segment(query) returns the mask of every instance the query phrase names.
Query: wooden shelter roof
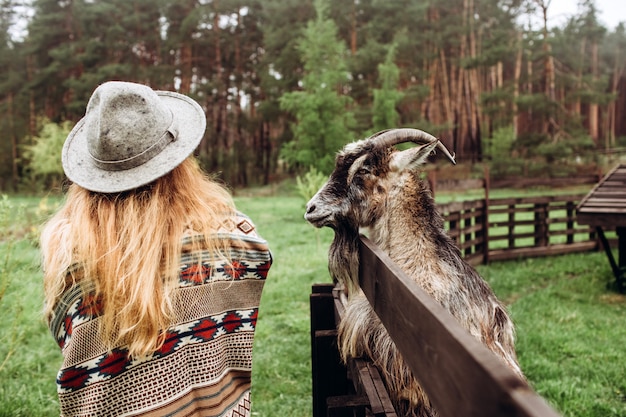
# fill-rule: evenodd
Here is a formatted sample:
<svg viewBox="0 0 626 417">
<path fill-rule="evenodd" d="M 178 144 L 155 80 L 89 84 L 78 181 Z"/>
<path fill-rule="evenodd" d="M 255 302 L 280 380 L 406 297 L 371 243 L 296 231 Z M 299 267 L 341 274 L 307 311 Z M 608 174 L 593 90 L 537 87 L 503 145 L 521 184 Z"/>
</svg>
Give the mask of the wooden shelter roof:
<svg viewBox="0 0 626 417">
<path fill-rule="evenodd" d="M 617 227 L 626 227 L 626 164 L 619 164 L 608 173 L 594 187 L 581 201 L 577 207 L 577 222 L 580 224 L 587 224 L 598 227 L 613 229 Z"/>
</svg>

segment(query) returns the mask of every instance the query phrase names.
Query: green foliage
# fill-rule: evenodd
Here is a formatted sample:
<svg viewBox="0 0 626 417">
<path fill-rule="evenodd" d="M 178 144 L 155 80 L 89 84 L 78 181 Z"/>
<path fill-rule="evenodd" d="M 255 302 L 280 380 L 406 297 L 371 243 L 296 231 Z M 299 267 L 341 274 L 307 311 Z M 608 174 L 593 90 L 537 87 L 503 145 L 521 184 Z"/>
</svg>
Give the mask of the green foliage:
<svg viewBox="0 0 626 417">
<path fill-rule="evenodd" d="M 555 142 L 543 142 L 538 145 L 536 150 L 536 154 L 545 158 L 546 162 L 551 163 L 562 161 L 571 161 L 577 158 L 581 159 L 587 155 L 593 153 L 594 147 L 593 141 L 588 137 L 584 136 Z"/>
<path fill-rule="evenodd" d="M 378 65 L 378 74 L 380 89 L 373 89 L 373 115 L 372 119 L 374 131 L 375 132 L 391 128 L 398 127 L 400 118 L 396 108 L 399 101 L 403 98 L 403 94 L 398 90 L 399 73 L 399 67 L 394 63 L 396 47 L 394 43 L 389 49 L 386 58 L 384 62 Z"/>
<path fill-rule="evenodd" d="M 282 148 L 281 155 L 288 163 L 298 166 L 313 166 L 325 173 L 330 173 L 334 164 L 334 153 L 352 139 L 350 135 L 350 129 L 354 124 L 354 114 L 348 109 L 351 102 L 349 97 L 340 93 L 349 79 L 345 64 L 346 51 L 344 46 L 337 38 L 337 28 L 334 22 L 325 16 L 327 6 L 324 0 L 316 0 L 317 19 L 308 22 L 297 48 L 302 57 L 305 73 L 302 79 L 302 90 L 285 93 L 280 99 L 281 108 L 295 116 L 296 122 L 293 127 L 294 139 Z"/>
<path fill-rule="evenodd" d="M 5 134 L 0 144 L 0 188 L 16 188 L 19 177 L 33 174 L 19 150 L 34 136 L 33 119 L 45 115 L 54 123 L 82 118 L 90 94 L 99 83 L 113 79 L 146 83 L 156 89 L 177 90 L 194 98 L 207 110 L 208 132 L 200 150 L 211 170 L 223 172 L 223 178 L 235 185 L 246 184 L 249 178 L 267 182 L 287 166 L 288 172 L 301 172 L 313 163 L 326 173 L 336 150 L 360 133 L 399 125 L 419 127 L 445 136 L 455 144 L 460 163 L 470 155 L 481 155 L 480 143 L 465 127 L 471 100 L 482 100 L 477 108 L 481 134 L 513 123 L 514 104 L 531 119 L 520 117 L 520 131 L 544 132 L 547 121 L 552 121 L 548 142 L 562 134 L 576 136 L 574 129 L 591 129 L 585 122 L 590 104 L 598 104 L 600 136 L 606 137 L 606 146 L 614 146 L 613 136 L 625 135 L 619 123 L 608 133 L 603 121 L 611 111 L 611 105 L 623 99 L 616 74 L 623 73 L 626 37 L 623 25 L 608 31 L 599 23 L 592 1 L 586 1 L 560 28 L 551 21 L 548 36 L 555 63 L 555 100 L 546 100 L 543 32 L 518 24 L 525 9 L 520 1 L 506 2 L 492 0 L 464 3 L 459 0 L 428 2 L 257 0 L 236 1 L 106 0 L 77 1 L 33 0 L 30 7 L 22 7 L 23 0 L 5 0 L 0 6 L 0 130 Z M 480 82 L 467 91 L 468 67 Z M 14 22 L 27 22 L 21 37 L 15 35 Z M 518 47 L 523 48 L 521 66 L 515 66 Z M 518 103 L 513 103 L 514 92 L 519 92 Z M 284 129 L 289 122 L 295 122 L 293 129 Z"/>
<path fill-rule="evenodd" d="M 484 139 L 483 146 L 486 158 L 489 162 L 491 175 L 495 178 L 502 178 L 512 176 L 538 176 L 561 177 L 574 174 L 583 167 L 595 164 L 597 158 L 592 140 L 583 133 L 570 137 L 564 137 L 558 141 L 549 139 L 546 135 L 532 133 L 520 135 L 516 140 L 512 125 L 494 131 L 492 137 Z"/>
<path fill-rule="evenodd" d="M 519 175 L 522 171 L 522 166 L 518 163 L 519 159 L 511 157 L 515 140 L 514 130 L 512 126 L 507 126 L 494 131 L 492 137 L 483 139 L 483 148 L 485 157 L 489 164 L 490 168 L 490 175 L 495 178 L 500 178 L 512 175 Z"/>
<path fill-rule="evenodd" d="M 42 185 L 58 184 L 63 177 L 64 174 L 61 162 L 61 154 L 64 143 L 72 128 L 72 124 L 66 121 L 59 124 L 53 123 L 46 119 L 44 119 L 39 122 L 40 128 L 39 133 L 37 137 L 33 138 L 35 144 L 24 147 L 24 157 L 28 162 L 28 169 L 36 183 Z"/>
<path fill-rule="evenodd" d="M 492 137 L 484 139 L 483 149 L 486 157 L 493 160 L 498 159 L 509 159 L 511 154 L 513 144 L 515 140 L 515 134 L 512 126 L 507 126 L 494 131 Z"/>
<path fill-rule="evenodd" d="M 299 194 L 307 203 L 327 181 L 327 176 L 320 172 L 314 167 L 310 167 L 309 171 L 302 176 L 297 176 L 296 181 L 296 185 Z"/>
</svg>

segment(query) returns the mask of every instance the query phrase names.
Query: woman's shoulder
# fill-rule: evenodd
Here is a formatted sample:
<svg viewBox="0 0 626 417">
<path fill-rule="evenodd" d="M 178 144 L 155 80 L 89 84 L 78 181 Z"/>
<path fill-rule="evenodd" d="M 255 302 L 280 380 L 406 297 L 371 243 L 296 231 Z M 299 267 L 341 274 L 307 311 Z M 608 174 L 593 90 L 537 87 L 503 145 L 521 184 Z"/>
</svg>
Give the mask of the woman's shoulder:
<svg viewBox="0 0 626 417">
<path fill-rule="evenodd" d="M 256 229 L 254 222 L 247 215 L 240 211 L 236 211 L 224 219 L 218 233 L 225 233 L 261 239 Z"/>
</svg>

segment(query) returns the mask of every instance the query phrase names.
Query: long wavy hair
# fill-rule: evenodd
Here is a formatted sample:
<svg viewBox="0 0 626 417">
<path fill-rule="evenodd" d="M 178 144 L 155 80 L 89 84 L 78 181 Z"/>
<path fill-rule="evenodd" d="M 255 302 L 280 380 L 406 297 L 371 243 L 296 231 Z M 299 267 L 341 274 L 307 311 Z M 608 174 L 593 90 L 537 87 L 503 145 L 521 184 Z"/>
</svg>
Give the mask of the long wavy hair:
<svg viewBox="0 0 626 417">
<path fill-rule="evenodd" d="M 185 246 L 184 250 L 207 250 L 218 257 L 230 259 L 225 245 L 213 237 L 225 218 L 236 210 L 229 192 L 201 170 L 192 156 L 168 174 L 147 185 L 134 190 L 110 194 L 91 192 L 75 184 L 70 185 L 64 206 L 45 224 L 41 237 L 45 300 L 44 314 L 47 320 L 52 320 L 55 305 L 61 295 L 69 286 L 88 279 L 95 285 L 96 299 L 101 303 L 100 330 L 103 339 L 109 349 L 119 346 L 127 347 L 132 357 L 141 357 L 158 349 L 164 341 L 164 331 L 171 322 L 173 309 L 171 294 L 177 283 L 184 235 L 202 236 L 202 239 L 191 239 L 190 247 Z"/>
</svg>

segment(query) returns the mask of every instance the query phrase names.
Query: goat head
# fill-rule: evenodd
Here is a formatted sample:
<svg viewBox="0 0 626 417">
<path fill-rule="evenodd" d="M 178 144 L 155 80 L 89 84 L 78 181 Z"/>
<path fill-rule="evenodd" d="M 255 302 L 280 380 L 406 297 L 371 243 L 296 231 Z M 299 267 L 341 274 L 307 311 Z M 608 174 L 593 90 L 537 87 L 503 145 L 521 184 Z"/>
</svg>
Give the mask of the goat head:
<svg viewBox="0 0 626 417">
<path fill-rule="evenodd" d="M 379 216 L 382 206 L 375 203 L 386 194 L 384 181 L 390 174 L 417 167 L 424 163 L 428 156 L 438 148 L 454 164 L 454 157 L 437 138 L 425 132 L 415 129 L 394 129 L 377 133 L 366 139 L 347 144 L 337 155 L 334 170 L 327 182 L 306 205 L 305 219 L 317 228 L 326 226 L 336 229 L 343 223 L 352 223 L 359 227 L 367 227 Z M 406 142 L 413 142 L 420 146 L 397 152 L 392 146 Z"/>
</svg>

